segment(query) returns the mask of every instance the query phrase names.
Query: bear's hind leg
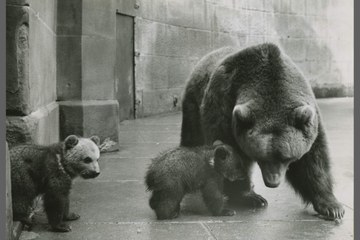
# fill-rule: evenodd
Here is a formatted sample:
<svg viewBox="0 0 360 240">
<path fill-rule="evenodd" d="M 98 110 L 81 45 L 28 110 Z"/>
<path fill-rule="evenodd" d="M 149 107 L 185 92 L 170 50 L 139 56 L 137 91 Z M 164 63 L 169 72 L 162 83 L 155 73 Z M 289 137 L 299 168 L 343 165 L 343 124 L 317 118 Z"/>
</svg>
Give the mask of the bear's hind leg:
<svg viewBox="0 0 360 240">
<path fill-rule="evenodd" d="M 157 205 L 154 210 L 155 210 L 157 217 L 158 220 L 169 219 L 177 218 L 179 215 L 180 207 L 180 203 L 184 195 L 181 191 L 168 190 L 164 190 L 162 191 L 156 192 L 156 195 L 152 196 L 158 199 Z"/>
<path fill-rule="evenodd" d="M 200 112 L 199 108 L 196 103 L 196 100 L 191 98 L 190 96 L 185 96 L 182 107 L 182 119 L 181 136 L 181 140 L 180 145 L 190 147 L 199 146 L 204 144 L 204 137 L 202 132 L 202 128 L 200 122 Z"/>
</svg>

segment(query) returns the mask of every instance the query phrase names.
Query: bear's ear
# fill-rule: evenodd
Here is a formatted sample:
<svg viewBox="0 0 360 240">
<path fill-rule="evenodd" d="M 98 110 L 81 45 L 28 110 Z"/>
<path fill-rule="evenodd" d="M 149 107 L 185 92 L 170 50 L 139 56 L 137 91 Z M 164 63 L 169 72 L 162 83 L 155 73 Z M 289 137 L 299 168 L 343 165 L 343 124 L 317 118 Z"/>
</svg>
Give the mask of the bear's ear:
<svg viewBox="0 0 360 240">
<path fill-rule="evenodd" d="M 242 104 L 238 104 L 234 106 L 233 111 L 233 120 L 237 122 L 240 127 L 245 128 L 250 127 L 251 123 L 252 125 L 251 115 L 251 111 L 249 107 L 249 102 Z"/>
<path fill-rule="evenodd" d="M 213 146 L 216 146 L 223 145 L 223 142 L 220 140 L 216 140 L 213 144 Z"/>
<path fill-rule="evenodd" d="M 77 136 L 73 135 L 69 135 L 65 140 L 64 142 L 65 144 L 66 149 L 70 149 L 74 147 L 78 144 L 79 140 Z"/>
<path fill-rule="evenodd" d="M 91 136 L 90 138 L 98 147 L 100 144 L 100 138 L 97 136 Z"/>
<path fill-rule="evenodd" d="M 298 126 L 311 125 L 315 122 L 314 121 L 316 114 L 315 108 L 309 105 L 305 105 L 295 108 L 294 112 L 295 116 L 295 122 Z"/>
<path fill-rule="evenodd" d="M 228 150 L 226 149 L 224 148 L 226 147 L 220 146 L 215 149 L 214 157 L 215 155 L 215 160 L 220 159 L 218 160 L 222 160 L 226 159 L 227 155 L 228 157 Z"/>
</svg>

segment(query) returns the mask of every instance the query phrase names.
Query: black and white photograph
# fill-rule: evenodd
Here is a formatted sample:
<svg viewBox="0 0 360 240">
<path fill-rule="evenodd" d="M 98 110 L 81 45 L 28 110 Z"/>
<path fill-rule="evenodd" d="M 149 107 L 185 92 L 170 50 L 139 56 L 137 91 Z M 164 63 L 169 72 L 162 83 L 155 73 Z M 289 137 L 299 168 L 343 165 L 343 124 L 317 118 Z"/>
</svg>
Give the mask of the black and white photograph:
<svg viewBox="0 0 360 240">
<path fill-rule="evenodd" d="M 6 240 L 295 240 L 354 240 L 354 158 L 354 0 L 5 0 L 6 71 L 5 84 L 6 105 L 4 150 L 6 197 Z"/>
</svg>

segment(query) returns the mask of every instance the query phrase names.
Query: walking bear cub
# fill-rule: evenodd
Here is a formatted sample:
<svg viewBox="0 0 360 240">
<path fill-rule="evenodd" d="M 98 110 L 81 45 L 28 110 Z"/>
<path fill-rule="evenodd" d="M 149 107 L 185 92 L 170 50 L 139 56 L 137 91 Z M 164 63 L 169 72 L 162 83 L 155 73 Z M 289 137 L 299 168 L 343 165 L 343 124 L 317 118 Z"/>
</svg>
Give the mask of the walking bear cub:
<svg viewBox="0 0 360 240">
<path fill-rule="evenodd" d="M 62 142 L 48 146 L 30 145 L 19 145 L 10 149 L 11 173 L 13 212 L 13 217 L 15 221 L 20 221 L 31 227 L 32 223 L 29 217 L 34 198 L 41 194 L 44 194 L 44 206 L 47 217 L 53 231 L 63 232 L 67 232 L 71 230 L 70 226 L 62 221 L 77 220 L 80 216 L 77 214 L 69 212 L 69 195 L 73 178 L 80 176 L 85 179 L 97 177 L 100 173 L 98 161 L 100 154 L 98 146 L 100 141 L 98 137 L 94 136 L 90 138 L 81 138 L 74 135 L 70 135 Z"/>
<path fill-rule="evenodd" d="M 241 178 L 241 172 L 238 165 L 236 154 L 230 146 L 226 145 L 219 141 L 216 141 L 213 146 L 207 146 L 191 148 L 183 147 L 178 147 L 167 151 L 152 160 L 152 164 L 150 165 L 146 175 L 145 180 L 148 190 L 152 191 L 152 195 L 149 202 L 150 206 L 156 213 L 157 219 L 170 219 L 178 217 L 180 209 L 180 204 L 185 194 L 201 190 L 204 202 L 212 214 L 216 216 L 231 216 L 235 214 L 235 211 L 224 208 L 223 182 L 224 178 L 233 181 Z"/>
</svg>

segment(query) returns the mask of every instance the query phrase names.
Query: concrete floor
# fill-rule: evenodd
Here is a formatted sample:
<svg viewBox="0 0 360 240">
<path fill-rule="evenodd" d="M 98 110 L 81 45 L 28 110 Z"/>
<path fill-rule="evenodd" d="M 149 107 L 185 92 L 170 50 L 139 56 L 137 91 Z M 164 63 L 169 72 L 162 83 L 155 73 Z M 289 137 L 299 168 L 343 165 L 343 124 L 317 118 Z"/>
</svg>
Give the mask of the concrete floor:
<svg viewBox="0 0 360 240">
<path fill-rule="evenodd" d="M 283 184 L 277 189 L 265 188 L 259 170 L 256 166 L 254 178 L 255 190 L 268 200 L 269 206 L 264 209 L 237 209 L 237 215 L 233 217 L 213 217 L 206 211 L 200 198 L 196 194 L 186 197 L 183 202 L 181 214 L 178 219 L 169 221 L 157 221 L 153 212 L 148 205 L 149 194 L 145 190 L 143 181 L 146 168 L 151 158 L 161 151 L 174 146 L 178 145 L 181 122 L 181 113 L 159 116 L 131 121 L 126 121 L 121 124 L 121 148 L 119 152 L 103 154 L 101 160 L 102 173 L 98 178 L 91 180 L 75 180 L 71 197 L 71 209 L 81 215 L 80 219 L 71 223 L 72 231 L 68 233 L 53 233 L 48 231 L 47 221 L 43 214 L 36 214 L 36 225 L 31 232 L 23 231 L 20 239 L 61 239 L 65 240 L 90 239 L 158 239 L 263 239 L 337 239 L 353 239 L 353 199 L 354 179 L 353 164 L 354 160 L 353 151 L 353 98 L 344 98 L 342 99 L 320 99 L 319 103 L 327 129 L 333 164 L 333 172 L 335 180 L 335 193 L 338 199 L 344 204 L 346 211 L 345 217 L 340 224 L 318 218 L 311 206 L 305 207 L 287 184 Z"/>
</svg>

